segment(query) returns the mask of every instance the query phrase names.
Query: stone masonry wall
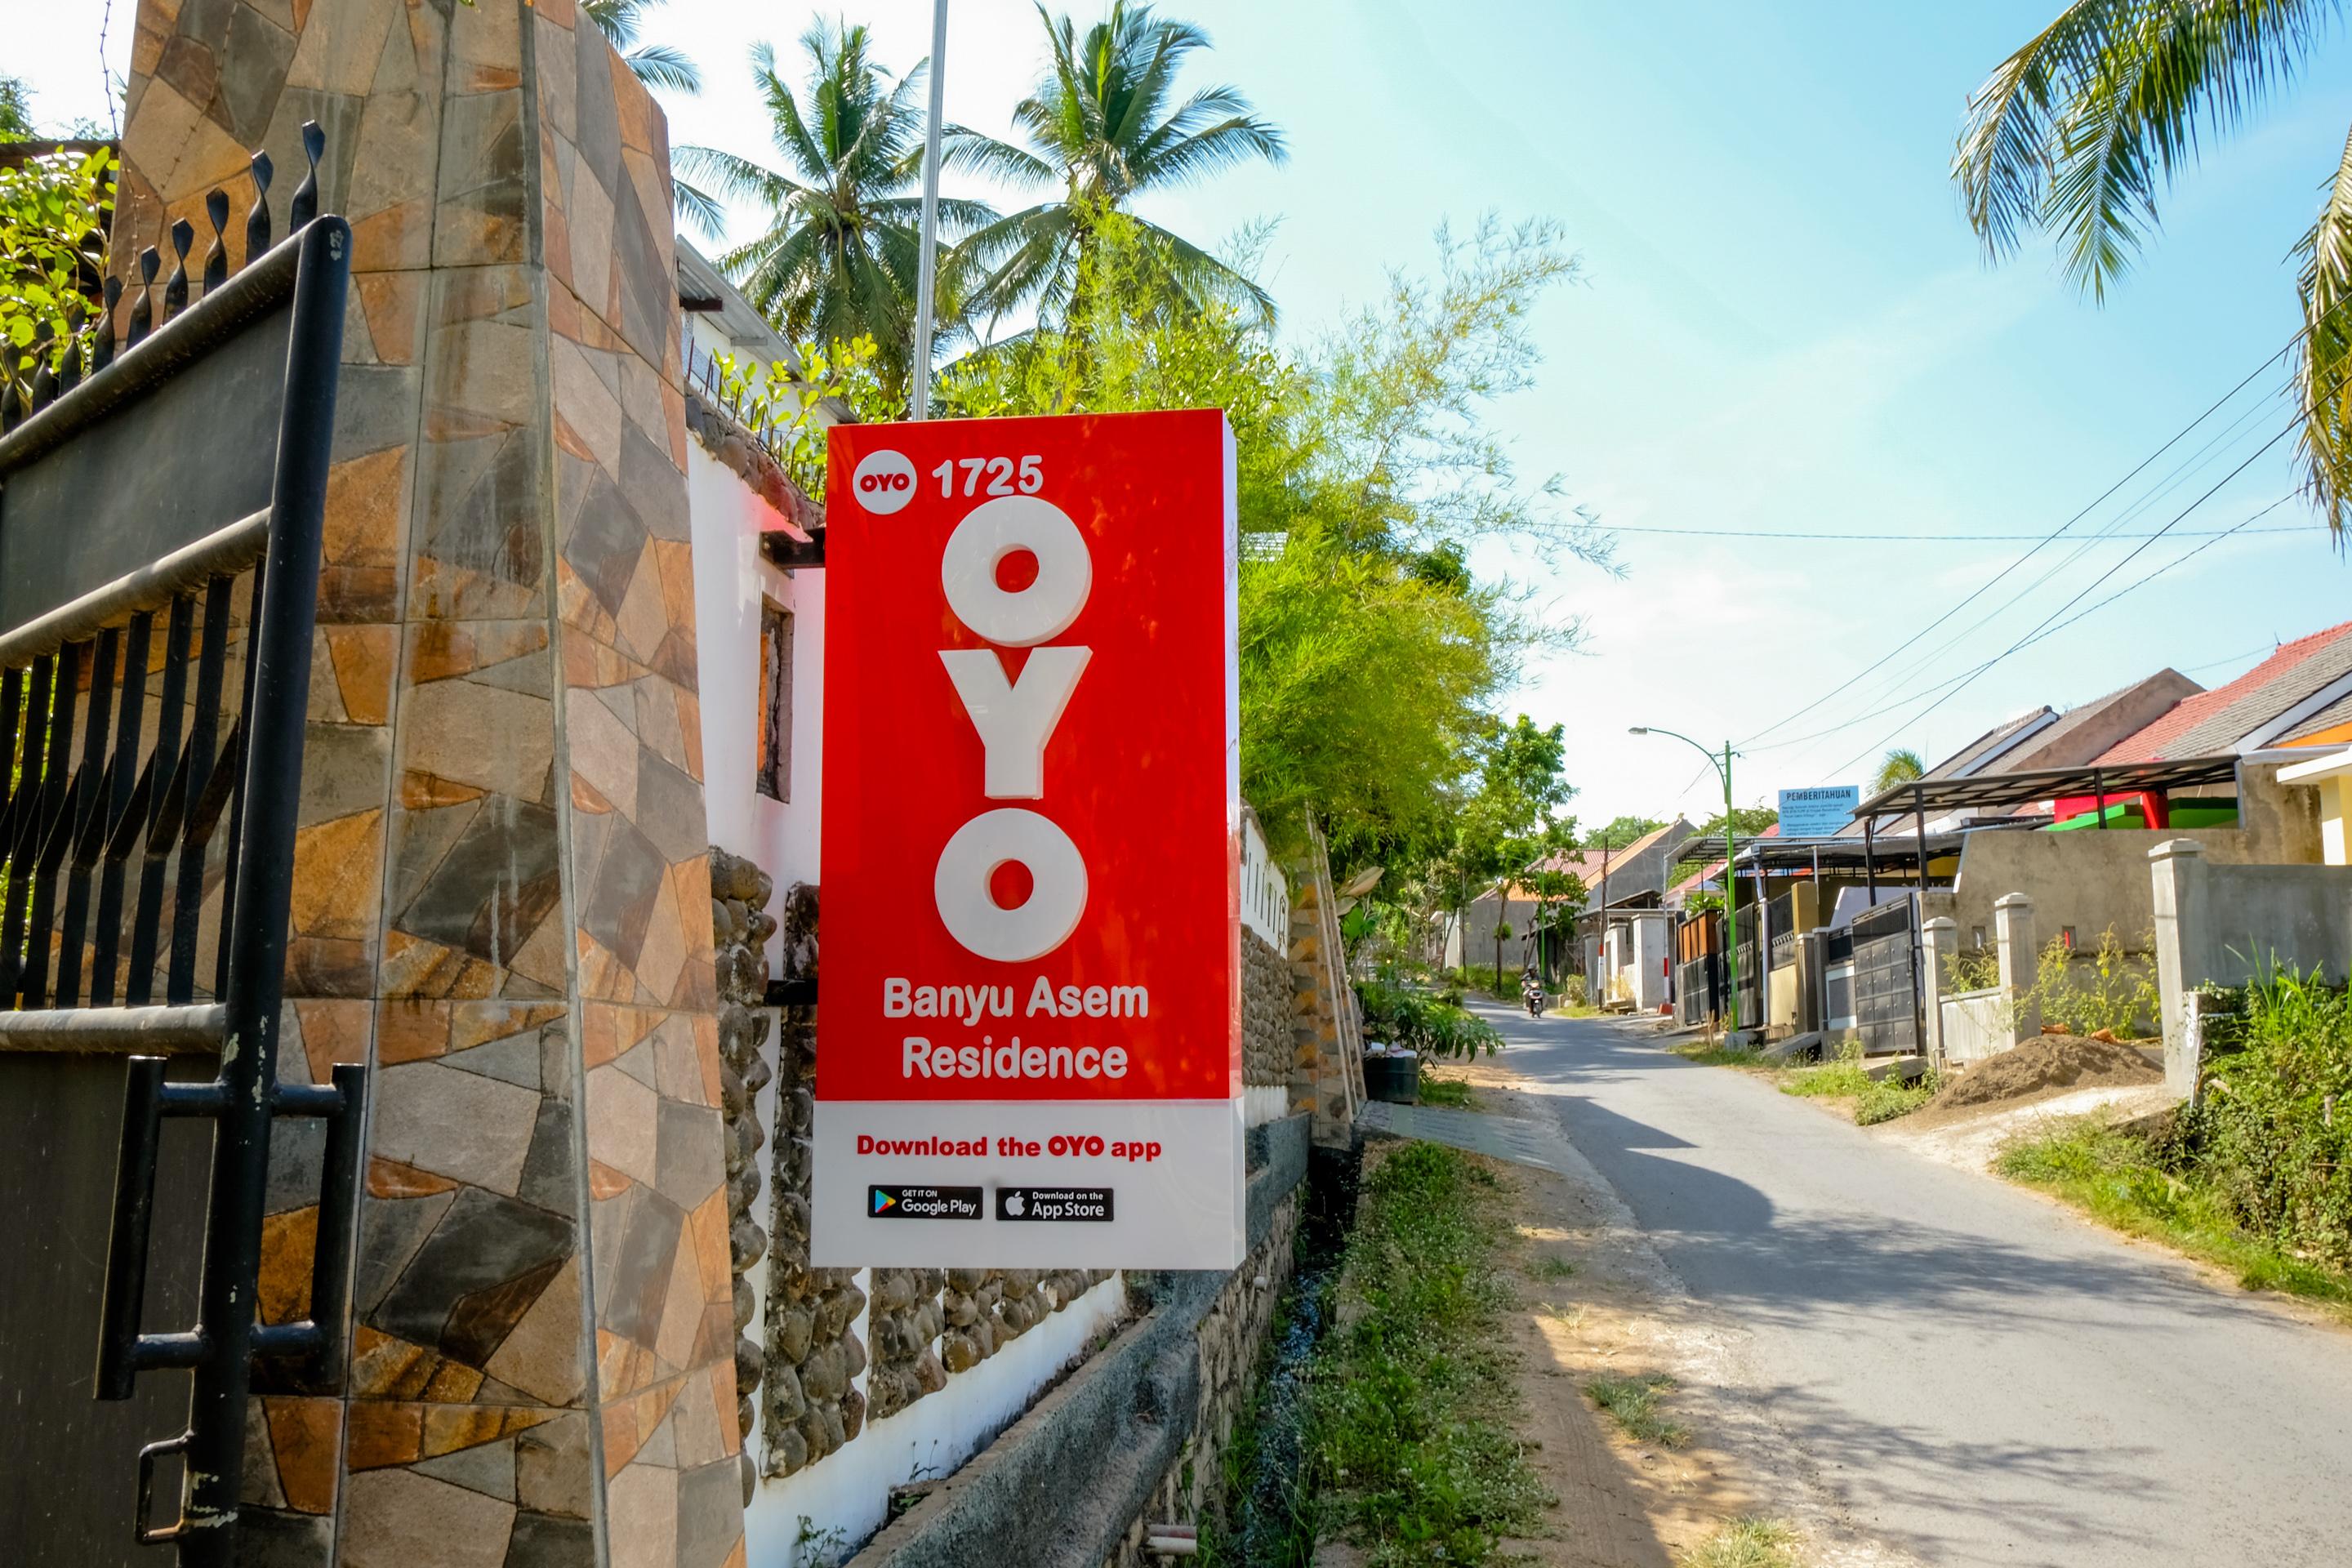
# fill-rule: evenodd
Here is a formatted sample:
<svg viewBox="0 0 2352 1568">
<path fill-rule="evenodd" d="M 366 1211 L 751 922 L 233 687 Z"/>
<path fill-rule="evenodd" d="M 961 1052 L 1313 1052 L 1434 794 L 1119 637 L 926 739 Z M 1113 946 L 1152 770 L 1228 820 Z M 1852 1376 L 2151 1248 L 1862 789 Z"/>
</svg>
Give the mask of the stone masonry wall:
<svg viewBox="0 0 2352 1568">
<path fill-rule="evenodd" d="M 1291 1277 L 1302 1189 L 1278 1202 L 1264 1239 L 1228 1281 L 1196 1331 L 1200 1370 L 1199 1395 L 1191 1434 L 1176 1462 L 1160 1480 L 1142 1516 L 1133 1521 L 1119 1547 L 1105 1559 L 1104 1568 L 1155 1568 L 1164 1560 L 1143 1549 L 1149 1524 L 1169 1522 L 1197 1523 L 1223 1508 L 1223 1455 L 1253 1392 L 1258 1354 L 1269 1337 L 1282 1295 Z"/>
<path fill-rule="evenodd" d="M 1273 1086 L 1289 1083 L 1296 1052 L 1293 976 L 1285 956 L 1246 927 L 1242 931 L 1244 978 L 1244 1082 L 1252 1086 Z"/>
<path fill-rule="evenodd" d="M 856 1331 L 867 1300 L 854 1283 L 856 1270 L 809 1268 L 809 1204 L 816 1044 L 815 1008 L 796 1005 L 784 1009 L 778 1055 L 779 1123 L 772 1166 L 772 1226 L 767 1285 L 763 1474 L 788 1476 L 823 1458 L 856 1436 L 866 1418 L 866 1401 L 850 1381 L 866 1366 L 866 1348 Z M 797 883 L 784 896 L 782 980 L 814 979 L 818 969 L 818 889 Z"/>
<path fill-rule="evenodd" d="M 762 1379 L 764 1354 L 745 1334 L 755 1312 L 754 1294 L 746 1275 L 767 1253 L 768 1237 L 751 1212 L 760 1186 L 758 1155 L 766 1142 L 754 1100 L 772 1077 L 762 1051 L 772 1024 L 766 1007 L 767 965 L 764 948 L 779 924 L 766 910 L 773 892 L 773 880 L 752 862 L 714 847 L 711 851 L 715 962 L 719 998 L 720 1099 L 727 1127 L 726 1166 L 728 1183 L 739 1434 L 748 1439 L 753 1426 L 753 1396 Z M 755 1481 L 748 1454 L 744 1458 L 746 1505 Z"/>
</svg>

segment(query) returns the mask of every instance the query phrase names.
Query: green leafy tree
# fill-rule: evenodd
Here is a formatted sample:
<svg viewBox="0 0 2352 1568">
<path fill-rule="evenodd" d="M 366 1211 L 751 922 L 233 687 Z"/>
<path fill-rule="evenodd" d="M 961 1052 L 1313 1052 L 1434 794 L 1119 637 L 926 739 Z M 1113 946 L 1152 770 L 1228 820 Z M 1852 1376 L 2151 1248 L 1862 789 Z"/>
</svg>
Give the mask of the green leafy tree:
<svg viewBox="0 0 2352 1568">
<path fill-rule="evenodd" d="M 2053 235 L 2068 278 L 2100 301 L 2159 226 L 2159 199 L 2208 142 L 2238 130 L 2306 69 L 2342 16 L 2342 0 L 2076 0 L 1998 66 L 1971 97 L 1951 167 L 1971 224 L 1990 258 L 2008 257 L 2032 230 Z M 2302 455 L 2309 489 L 2339 532 L 2352 503 L 2352 313 L 2340 309 L 2352 290 L 2352 138 L 2347 138 L 2326 180 L 2316 219 L 2295 245 L 2304 334 L 2295 342 Z"/>
<path fill-rule="evenodd" d="M 28 86 L 21 78 L 0 75 L 0 142 L 29 140 L 34 136 L 34 122 L 31 115 Z"/>
<path fill-rule="evenodd" d="M 1662 820 L 1630 815 L 1621 815 L 1603 826 L 1588 830 L 1583 834 L 1580 842 L 1581 847 L 1591 849 L 1620 849 L 1665 824 Z"/>
<path fill-rule="evenodd" d="M 102 147 L 86 153 L 55 153 L 28 158 L 18 167 L 0 170 L 0 384 L 14 387 L 20 403 L 29 398 L 35 376 L 43 366 L 55 370 L 75 354 L 86 369 L 103 320 L 103 310 L 93 303 L 107 264 L 102 216 L 110 205 L 118 161 L 111 150 Z"/>
<path fill-rule="evenodd" d="M 902 397 L 912 344 L 919 253 L 923 112 L 918 102 L 926 66 L 895 79 L 872 61 L 866 27 L 819 21 L 800 39 L 810 70 L 801 95 L 780 77 L 772 47 L 763 43 L 752 52 L 753 79 L 770 116 L 772 139 L 789 173 L 779 173 L 735 153 L 699 145 L 677 149 L 678 201 L 686 216 L 708 235 L 720 233 L 725 199 L 756 202 L 770 214 L 766 231 L 719 258 L 750 301 L 794 341 L 834 345 L 869 336 L 877 343 L 884 384 Z M 950 236 L 995 216 L 983 203 L 941 198 L 942 233 Z"/>
<path fill-rule="evenodd" d="M 941 374 L 933 407 L 945 417 L 1219 406 L 1235 429 L 1241 532 L 1240 630 L 1243 788 L 1276 836 L 1293 833 L 1309 807 L 1324 821 L 1339 864 L 1391 863 L 1418 915 L 1456 907 L 1457 877 L 1417 874 L 1427 858 L 1452 853 L 1457 812 L 1476 788 L 1495 699 L 1534 648 L 1572 647 L 1577 627 L 1537 621 L 1507 584 L 1475 582 L 1465 563 L 1468 545 L 1529 522 L 1537 507 L 1460 508 L 1456 491 L 1482 481 L 1448 465 L 1449 446 L 1416 437 L 1423 416 L 1400 412 L 1410 384 L 1445 400 L 1473 432 L 1483 432 L 1496 343 L 1558 270 L 1513 263 L 1507 237 L 1490 266 L 1463 264 L 1430 288 L 1401 282 L 1398 297 L 1445 296 L 1444 310 L 1359 312 L 1303 353 L 1283 353 L 1251 310 L 1228 300 L 1197 310 L 1171 302 L 1160 285 L 1165 237 L 1128 215 L 1109 214 L 1081 264 L 1087 281 L 1066 322 L 966 357 Z M 1373 391 L 1379 376 L 1394 376 L 1397 389 Z M 1350 389 L 1335 387 L 1343 358 Z"/>
<path fill-rule="evenodd" d="M 689 94 L 698 93 L 702 86 L 698 68 L 684 52 L 671 46 L 650 44 L 632 48 L 640 34 L 646 14 L 663 0 L 583 0 L 581 7 L 614 47 L 635 76 L 649 87 Z"/>
<path fill-rule="evenodd" d="M 1083 276 L 1078 263 L 1092 250 L 1106 216 L 1123 213 L 1160 241 L 1148 254 L 1174 294 L 1196 307 L 1215 300 L 1240 300 L 1270 322 L 1276 310 L 1270 295 L 1232 266 L 1174 234 L 1133 217 L 1129 209 L 1136 195 L 1181 186 L 1257 159 L 1280 164 L 1288 155 L 1282 132 L 1252 111 L 1245 97 L 1233 86 L 1206 86 L 1179 99 L 1176 79 L 1187 57 L 1209 46 L 1207 33 L 1189 23 L 1158 16 L 1151 6 L 1116 0 L 1106 18 L 1079 37 L 1072 20 L 1039 11 L 1051 51 L 1047 73 L 1013 114 L 1028 146 L 1020 148 L 961 126 L 951 128 L 942 154 L 946 167 L 979 172 L 1016 186 L 1050 187 L 1055 195 L 979 228 L 961 243 L 962 261 L 972 272 L 972 310 L 992 316 L 1031 303 L 1049 321 L 1065 312 Z"/>
</svg>

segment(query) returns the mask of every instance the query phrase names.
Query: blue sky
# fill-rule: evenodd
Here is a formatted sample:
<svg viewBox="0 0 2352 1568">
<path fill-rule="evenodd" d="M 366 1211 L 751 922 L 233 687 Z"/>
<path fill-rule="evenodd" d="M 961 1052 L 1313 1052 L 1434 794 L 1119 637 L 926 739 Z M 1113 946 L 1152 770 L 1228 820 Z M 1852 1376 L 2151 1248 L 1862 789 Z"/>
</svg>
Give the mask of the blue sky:
<svg viewBox="0 0 2352 1568">
<path fill-rule="evenodd" d="M 2340 38 L 2317 73 L 2188 174 L 2166 206 L 2167 231 L 2103 310 L 2074 294 L 2039 243 L 1998 269 L 1981 264 L 1946 174 L 1967 91 L 2059 1 L 1981 0 L 1968 5 L 1515 3 L 1192 0 L 1172 8 L 1207 26 L 1217 45 L 1193 76 L 1238 84 L 1290 134 L 1292 161 L 1149 204 L 1150 216 L 1205 241 L 1262 216 L 1281 219 L 1268 267 L 1290 331 L 1308 331 L 1379 290 L 1389 266 L 1426 267 L 1438 222 L 1550 215 L 1582 255 L 1586 277 L 1539 311 L 1543 384 L 1497 410 L 1529 474 L 1556 472 L 1606 526 L 1916 535 L 1903 544 L 1620 535 L 1623 579 L 1486 554 L 1480 565 L 1528 574 L 1550 614 L 1585 617 L 1584 651 L 1533 668 L 1515 704 L 1567 728 L 1581 816 L 1706 810 L 1715 784 L 1685 748 L 1625 734 L 1644 722 L 1717 741 L 1755 733 L 1838 685 L 2028 548 L 1950 535 L 2046 532 L 2091 502 L 2290 338 L 2296 323 L 2288 253 L 2352 122 Z M 1854 717 L 2000 653 L 2137 542 L 2097 543 L 2021 599 L 2011 593 L 2072 552 L 2047 549 L 1922 647 L 2002 612 L 1916 676 L 1880 691 L 1881 672 L 1762 740 L 1736 770 L 1743 805 L 1786 786 L 1862 780 L 1883 745 L 1910 745 L 1933 759 L 2010 712 L 2084 700 L 2168 664 L 2214 685 L 2285 640 L 2352 616 L 2346 563 L 2295 500 L 2256 525 L 2308 529 L 2234 538 L 2003 662 L 1924 716 L 1925 697 L 1861 723 Z M 711 83 L 703 99 L 671 102 L 674 139 L 764 153 L 764 129 L 740 65 L 751 40 L 771 37 L 789 59 L 810 9 L 670 0 L 650 32 L 693 53 Z M 954 0 L 947 79 L 950 117 L 1000 131 L 1043 54 L 1033 8 L 1018 0 Z M 2202 458 L 2121 531 L 2156 530 L 2285 425 L 2285 406 L 2256 398 L 2268 377 L 2075 530 L 2095 530 L 2194 454 Z M 98 0 L 70 0 L 8 63 L 35 81 L 41 115 L 96 114 Z M 2180 532 L 2233 525 L 2292 489 L 2290 437 L 2181 521 Z M 903 67 L 928 50 L 929 4 L 896 0 L 845 8 L 875 27 L 881 59 Z M 2168 537 L 2082 601 L 2085 607 L 2200 542 Z M 110 53 L 128 44 L 130 0 L 117 3 Z"/>
</svg>

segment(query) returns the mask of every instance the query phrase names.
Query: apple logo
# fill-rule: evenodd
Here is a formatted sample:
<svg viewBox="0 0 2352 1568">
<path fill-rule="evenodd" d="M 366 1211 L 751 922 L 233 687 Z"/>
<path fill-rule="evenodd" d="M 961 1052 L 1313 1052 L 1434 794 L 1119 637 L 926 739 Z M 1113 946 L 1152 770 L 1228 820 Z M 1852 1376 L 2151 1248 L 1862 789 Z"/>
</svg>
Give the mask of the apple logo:
<svg viewBox="0 0 2352 1568">
<path fill-rule="evenodd" d="M 1005 1204 L 1005 1212 L 1010 1217 L 1019 1218 L 1024 1212 L 1024 1201 L 1021 1194 L 1016 1191 L 1006 1197 Z"/>
</svg>

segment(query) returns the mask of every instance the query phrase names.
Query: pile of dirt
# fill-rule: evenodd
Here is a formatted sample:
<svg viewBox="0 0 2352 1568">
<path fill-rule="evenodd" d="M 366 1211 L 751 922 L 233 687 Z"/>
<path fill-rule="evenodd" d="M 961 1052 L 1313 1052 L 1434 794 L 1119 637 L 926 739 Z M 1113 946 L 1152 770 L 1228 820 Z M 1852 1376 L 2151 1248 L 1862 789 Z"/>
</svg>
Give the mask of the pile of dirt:
<svg viewBox="0 0 2352 1568">
<path fill-rule="evenodd" d="M 1968 1068 L 1938 1091 L 1917 1114 L 1926 1117 L 2018 1101 L 2068 1089 L 2104 1087 L 2127 1087 L 2161 1082 L 2163 1071 L 2142 1048 L 2115 1040 L 2053 1034 L 2041 1037 Z"/>
</svg>

